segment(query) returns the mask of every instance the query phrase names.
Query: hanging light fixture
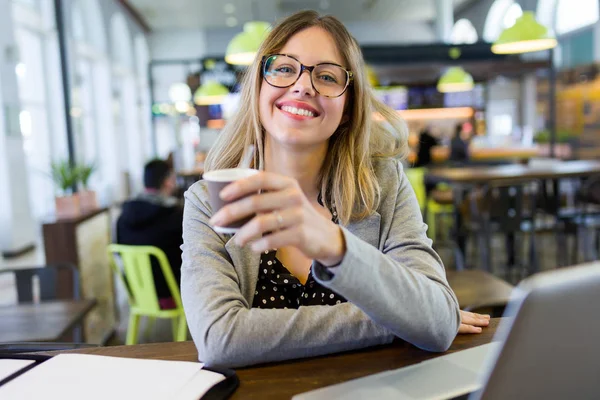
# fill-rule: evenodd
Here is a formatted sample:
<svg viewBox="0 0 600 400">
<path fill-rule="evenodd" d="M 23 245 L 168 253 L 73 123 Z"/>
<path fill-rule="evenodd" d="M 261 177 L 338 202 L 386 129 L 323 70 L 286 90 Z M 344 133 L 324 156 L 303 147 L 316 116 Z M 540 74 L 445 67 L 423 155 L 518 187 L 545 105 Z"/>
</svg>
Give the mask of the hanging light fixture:
<svg viewBox="0 0 600 400">
<path fill-rule="evenodd" d="M 199 87 L 196 91 L 194 95 L 194 102 L 198 105 L 207 105 L 222 104 L 229 93 L 229 90 L 225 86 L 218 82 L 214 80 L 208 80 Z"/>
<path fill-rule="evenodd" d="M 473 89 L 474 84 L 473 77 L 461 67 L 455 66 L 449 68 L 439 80 L 437 86 L 437 90 L 442 93 L 458 92 L 469 91 Z"/>
<path fill-rule="evenodd" d="M 266 22 L 256 21 L 252 21 L 244 24 L 244 30 L 233 38 L 228 44 L 226 52 L 225 61 L 230 64 L 239 65 L 249 65 L 253 62 L 257 52 L 262 42 L 270 30 L 270 24 Z"/>
<path fill-rule="evenodd" d="M 504 30 L 499 37 L 491 47 L 492 52 L 498 54 L 516 54 L 546 50 L 556 47 L 557 43 L 556 39 L 549 33 L 548 29 L 536 20 L 533 12 L 527 10 L 516 21 L 514 25 Z"/>
<path fill-rule="evenodd" d="M 446 71 L 439 80 L 437 85 L 437 89 L 440 93 L 463 92 L 472 90 L 474 85 L 473 77 L 461 67 L 457 66 L 453 66 Z M 461 51 L 459 47 L 451 47 L 448 54 L 452 60 L 458 60 L 461 55 Z"/>
</svg>

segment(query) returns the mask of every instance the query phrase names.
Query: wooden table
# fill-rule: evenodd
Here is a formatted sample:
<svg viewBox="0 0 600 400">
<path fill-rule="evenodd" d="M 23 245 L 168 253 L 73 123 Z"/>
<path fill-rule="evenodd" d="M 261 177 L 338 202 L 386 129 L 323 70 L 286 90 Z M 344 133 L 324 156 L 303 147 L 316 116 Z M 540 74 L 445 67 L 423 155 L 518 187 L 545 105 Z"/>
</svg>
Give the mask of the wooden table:
<svg viewBox="0 0 600 400">
<path fill-rule="evenodd" d="M 472 184 L 494 182 L 522 180 L 526 181 L 582 177 L 596 174 L 600 174 L 600 161 L 590 160 L 582 160 L 578 161 L 572 161 L 560 162 L 553 165 L 543 166 L 533 166 L 516 164 L 488 167 L 431 168 L 427 173 L 427 179 L 433 181 L 441 181 L 456 184 Z"/>
<path fill-rule="evenodd" d="M 447 271 L 446 274 L 449 283 L 456 295 L 461 309 L 470 310 L 486 307 L 500 307 L 508 304 L 513 288 L 513 286 L 489 273 L 479 270 L 465 270 L 461 271 Z"/>
<path fill-rule="evenodd" d="M 68 301 L 54 301 L 35 304 L 19 304 L 0 307 L 0 343 L 15 342 L 34 342 L 57 341 L 83 320 L 86 315 L 96 304 L 96 300 L 70 300 Z"/>
<path fill-rule="evenodd" d="M 241 384 L 231 399 L 287 399 L 296 394 L 376 373 L 411 365 L 441 355 L 440 353 L 430 353 L 416 348 L 404 342 L 400 341 L 391 345 L 375 347 L 364 350 L 340 354 L 271 364 L 236 370 Z M 149 344 L 81 349 L 63 352 L 50 352 L 44 354 L 75 353 L 134 358 L 191 361 L 197 361 L 197 351 L 192 342 L 176 342 L 174 343 Z M 481 334 L 471 335 L 458 335 L 448 353 L 466 349 L 491 342 L 500 319 L 493 319 L 490 324 Z"/>
<path fill-rule="evenodd" d="M 575 161 L 558 162 L 551 165 L 526 165 L 516 164 L 488 167 L 433 168 L 428 171 L 425 180 L 432 183 L 445 182 L 453 185 L 453 196 L 455 211 L 455 235 L 457 239 L 457 245 L 455 249 L 455 260 L 456 268 L 461 270 L 465 269 L 464 256 L 466 241 L 466 234 L 459 229 L 462 224 L 462 217 L 459 206 L 462 204 L 465 192 L 470 187 L 492 183 L 513 182 L 552 181 L 553 193 L 559 193 L 559 180 L 567 178 L 579 178 L 600 174 L 600 161 L 592 160 Z M 552 204 L 547 211 L 558 213 L 560 197 L 555 195 L 554 198 L 548 199 L 548 204 Z"/>
</svg>

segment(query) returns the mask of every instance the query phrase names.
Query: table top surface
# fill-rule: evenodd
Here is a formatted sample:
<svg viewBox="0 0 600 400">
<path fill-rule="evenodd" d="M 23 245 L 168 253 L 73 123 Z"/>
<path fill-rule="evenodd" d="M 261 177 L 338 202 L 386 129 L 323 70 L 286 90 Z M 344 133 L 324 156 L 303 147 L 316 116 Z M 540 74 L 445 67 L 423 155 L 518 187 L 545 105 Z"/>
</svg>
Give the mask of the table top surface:
<svg viewBox="0 0 600 400">
<path fill-rule="evenodd" d="M 36 304 L 17 304 L 0 307 L 0 343 L 13 342 L 23 342 L 30 341 L 35 342 L 54 341 L 59 339 L 83 319 L 88 312 L 95 306 L 97 300 L 87 299 L 85 300 L 65 300 L 44 302 Z"/>
<path fill-rule="evenodd" d="M 448 281 L 459 301 L 459 305 L 461 309 L 466 309 L 473 310 L 479 307 L 505 306 L 509 301 L 514 286 L 497 277 L 487 272 L 479 270 L 464 270 L 462 271 L 446 271 Z"/>
<path fill-rule="evenodd" d="M 600 174 L 600 161 L 590 160 L 580 160 L 576 161 L 558 162 L 551 165 L 529 165 L 515 164 L 486 167 L 481 166 L 448 168 L 432 168 L 427 173 L 427 178 L 432 179 L 446 181 L 457 183 L 472 183 L 485 182 L 493 180 L 536 179 L 547 179 L 573 177 L 584 176 L 594 174 Z"/>
<path fill-rule="evenodd" d="M 482 333 L 473 335 L 458 335 L 447 353 L 432 353 L 421 350 L 405 342 L 399 341 L 390 345 L 374 347 L 368 349 L 332 355 L 245 368 L 236 369 L 241 384 L 231 399 L 289 399 L 293 395 L 357 378 L 418 363 L 431 358 L 485 344 L 491 342 L 500 319 L 492 319 L 489 327 L 485 328 Z M 57 352 L 50 352 L 45 354 L 75 353 L 134 358 L 191 361 L 197 361 L 197 352 L 193 342 L 182 342 L 147 344 L 128 346 L 101 347 Z"/>
</svg>

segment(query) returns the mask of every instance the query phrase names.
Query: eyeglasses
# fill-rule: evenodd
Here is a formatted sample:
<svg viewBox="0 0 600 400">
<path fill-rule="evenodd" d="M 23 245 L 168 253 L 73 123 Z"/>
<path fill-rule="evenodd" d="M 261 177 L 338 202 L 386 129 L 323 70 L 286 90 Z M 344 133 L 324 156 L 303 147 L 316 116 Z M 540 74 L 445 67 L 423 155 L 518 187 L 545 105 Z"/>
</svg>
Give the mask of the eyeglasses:
<svg viewBox="0 0 600 400">
<path fill-rule="evenodd" d="M 276 54 L 263 57 L 262 62 L 262 71 L 264 80 L 272 86 L 279 88 L 286 88 L 295 84 L 305 70 L 309 71 L 312 86 L 316 92 L 323 96 L 333 98 L 341 96 L 346 90 L 352 79 L 353 74 L 338 64 L 330 63 L 322 63 L 312 66 L 303 65 L 300 61 L 291 56 L 283 54 Z"/>
</svg>

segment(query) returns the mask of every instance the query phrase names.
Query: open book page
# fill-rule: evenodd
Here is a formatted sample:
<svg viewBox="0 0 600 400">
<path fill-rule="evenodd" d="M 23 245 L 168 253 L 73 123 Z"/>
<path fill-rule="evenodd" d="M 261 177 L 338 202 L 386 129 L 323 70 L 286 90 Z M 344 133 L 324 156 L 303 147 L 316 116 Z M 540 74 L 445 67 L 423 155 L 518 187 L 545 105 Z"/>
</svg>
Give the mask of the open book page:
<svg viewBox="0 0 600 400">
<path fill-rule="evenodd" d="M 0 387 L 0 399 L 9 400 L 59 399 L 64 400 L 104 400 L 133 399 L 156 400 L 168 399 L 185 400 L 199 400 L 213 385 L 226 378 L 222 375 L 202 369 L 203 363 L 124 358 L 77 354 L 61 354 L 46 361 L 20 376 Z"/>
<path fill-rule="evenodd" d="M 30 360 L 6 359 L 0 359 L 0 381 L 4 380 L 11 375 L 28 366 L 29 365 L 34 363 L 36 361 Z"/>
</svg>

